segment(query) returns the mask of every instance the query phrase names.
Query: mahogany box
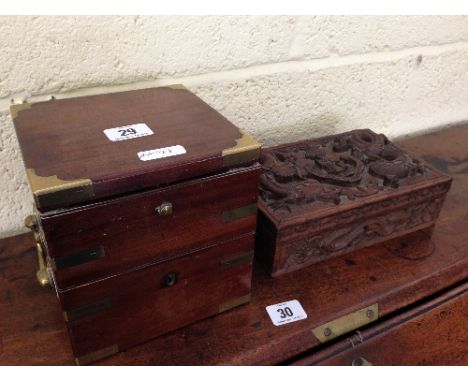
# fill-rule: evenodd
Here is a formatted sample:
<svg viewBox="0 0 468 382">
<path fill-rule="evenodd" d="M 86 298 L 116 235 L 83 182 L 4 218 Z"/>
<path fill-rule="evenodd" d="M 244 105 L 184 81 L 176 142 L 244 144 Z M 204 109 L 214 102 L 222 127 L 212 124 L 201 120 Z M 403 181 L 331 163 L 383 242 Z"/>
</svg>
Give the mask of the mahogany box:
<svg viewBox="0 0 468 382">
<path fill-rule="evenodd" d="M 260 167 L 258 161 L 260 146 L 252 137 L 241 131 L 197 96 L 180 85 L 172 86 L 42 102 L 13 105 L 11 112 L 35 203 L 35 213 L 27 219 L 27 226 L 33 230 L 36 238 L 40 269 L 37 276 L 42 285 L 51 284 L 57 293 L 77 363 L 86 364 L 195 321 L 249 302 Z"/>
<path fill-rule="evenodd" d="M 451 184 L 451 178 L 433 168 L 414 156 L 400 149 L 383 135 L 367 129 L 362 129 L 340 134 L 263 149 L 260 161 L 262 166 L 256 246 L 256 254 L 272 276 L 281 275 L 323 260 L 418 230 L 432 226 L 435 222 Z"/>
</svg>

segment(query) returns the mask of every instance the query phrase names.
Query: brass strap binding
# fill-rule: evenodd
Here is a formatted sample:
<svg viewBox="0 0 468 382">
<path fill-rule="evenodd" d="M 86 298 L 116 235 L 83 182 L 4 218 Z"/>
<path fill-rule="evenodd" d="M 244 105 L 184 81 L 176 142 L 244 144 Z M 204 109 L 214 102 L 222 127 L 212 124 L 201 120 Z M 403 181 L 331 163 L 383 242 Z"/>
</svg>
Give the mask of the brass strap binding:
<svg viewBox="0 0 468 382">
<path fill-rule="evenodd" d="M 377 320 L 379 316 L 378 302 L 374 304 L 350 313 L 331 321 L 321 325 L 313 329 L 312 332 L 319 341 L 323 343 L 333 339 L 339 336 L 350 332 Z"/>
<path fill-rule="evenodd" d="M 51 284 L 46 264 L 44 257 L 44 254 L 39 234 L 39 229 L 36 217 L 33 215 L 28 215 L 25 220 L 25 226 L 33 232 L 36 243 L 37 256 L 38 256 L 39 269 L 36 273 L 36 277 L 39 283 L 43 287 L 50 286 Z"/>
<path fill-rule="evenodd" d="M 249 216 L 254 215 L 256 215 L 257 211 L 257 203 L 253 203 L 248 205 L 247 205 L 234 209 L 226 211 L 224 211 L 222 216 L 223 222 L 228 222 Z"/>
<path fill-rule="evenodd" d="M 94 192 L 92 182 L 90 179 L 84 179 L 66 180 L 58 178 L 56 175 L 46 176 L 39 176 L 33 168 L 27 168 L 27 177 L 34 196 L 35 202 L 38 208 L 48 208 L 55 207 L 64 203 L 76 203 L 94 197 Z"/>
<path fill-rule="evenodd" d="M 236 298 L 227 301 L 219 305 L 219 307 L 218 312 L 221 313 L 239 306 L 245 304 L 249 302 L 251 298 L 251 294 L 249 292 L 249 294 Z"/>
<path fill-rule="evenodd" d="M 241 137 L 237 139 L 233 147 L 227 148 L 222 151 L 223 163 L 223 167 L 229 167 L 239 165 L 258 160 L 260 156 L 261 149 L 261 145 L 250 135 L 244 131 L 240 130 Z"/>
</svg>

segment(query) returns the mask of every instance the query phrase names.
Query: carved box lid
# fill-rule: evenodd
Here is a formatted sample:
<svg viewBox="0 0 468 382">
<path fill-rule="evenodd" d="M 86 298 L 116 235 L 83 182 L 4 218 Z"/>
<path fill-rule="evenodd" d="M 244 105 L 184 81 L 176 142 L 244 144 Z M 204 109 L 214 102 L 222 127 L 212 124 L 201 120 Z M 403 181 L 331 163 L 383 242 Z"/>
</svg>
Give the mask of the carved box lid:
<svg viewBox="0 0 468 382">
<path fill-rule="evenodd" d="M 183 180 L 220 172 L 257 161 L 261 146 L 249 135 L 242 132 L 219 113 L 181 85 L 171 86 L 41 102 L 12 105 L 11 111 L 29 181 L 38 209 L 44 211 L 168 184 Z"/>
<path fill-rule="evenodd" d="M 318 218 L 343 212 L 367 204 L 383 202 L 399 195 L 410 193 L 440 183 L 448 189 L 451 178 L 394 145 L 385 135 L 376 133 L 368 129 L 360 129 L 340 134 L 282 145 L 262 150 L 261 161 L 263 171 L 261 178 L 259 208 L 266 215 L 276 228 L 298 224 Z"/>
</svg>

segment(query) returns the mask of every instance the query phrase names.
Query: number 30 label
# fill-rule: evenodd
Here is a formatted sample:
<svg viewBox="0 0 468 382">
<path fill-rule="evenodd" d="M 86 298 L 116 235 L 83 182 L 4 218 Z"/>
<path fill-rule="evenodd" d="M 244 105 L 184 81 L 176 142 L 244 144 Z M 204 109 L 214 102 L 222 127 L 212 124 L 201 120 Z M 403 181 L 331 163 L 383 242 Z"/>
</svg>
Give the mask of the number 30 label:
<svg viewBox="0 0 468 382">
<path fill-rule="evenodd" d="M 104 134 L 106 135 L 108 139 L 114 142 L 136 138 L 146 136 L 152 135 L 153 131 L 144 123 L 140 123 L 136 124 L 119 127 L 104 130 Z"/>
<path fill-rule="evenodd" d="M 283 302 L 278 304 L 267 306 L 266 310 L 272 321 L 275 326 L 279 326 L 281 325 L 288 324 L 295 321 L 306 319 L 307 315 L 303 308 L 298 300 L 290 300 L 292 301 Z"/>
</svg>

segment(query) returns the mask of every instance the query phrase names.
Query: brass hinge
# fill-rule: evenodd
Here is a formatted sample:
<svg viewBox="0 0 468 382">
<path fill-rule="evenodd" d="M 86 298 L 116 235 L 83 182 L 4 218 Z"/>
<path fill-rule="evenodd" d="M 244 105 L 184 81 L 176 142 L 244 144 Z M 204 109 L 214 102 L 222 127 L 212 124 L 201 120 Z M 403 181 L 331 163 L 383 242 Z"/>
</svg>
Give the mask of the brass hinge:
<svg viewBox="0 0 468 382">
<path fill-rule="evenodd" d="M 312 330 L 312 332 L 319 341 L 323 343 L 361 327 L 378 319 L 378 303 L 374 304 L 351 313 L 321 325 Z"/>
</svg>

